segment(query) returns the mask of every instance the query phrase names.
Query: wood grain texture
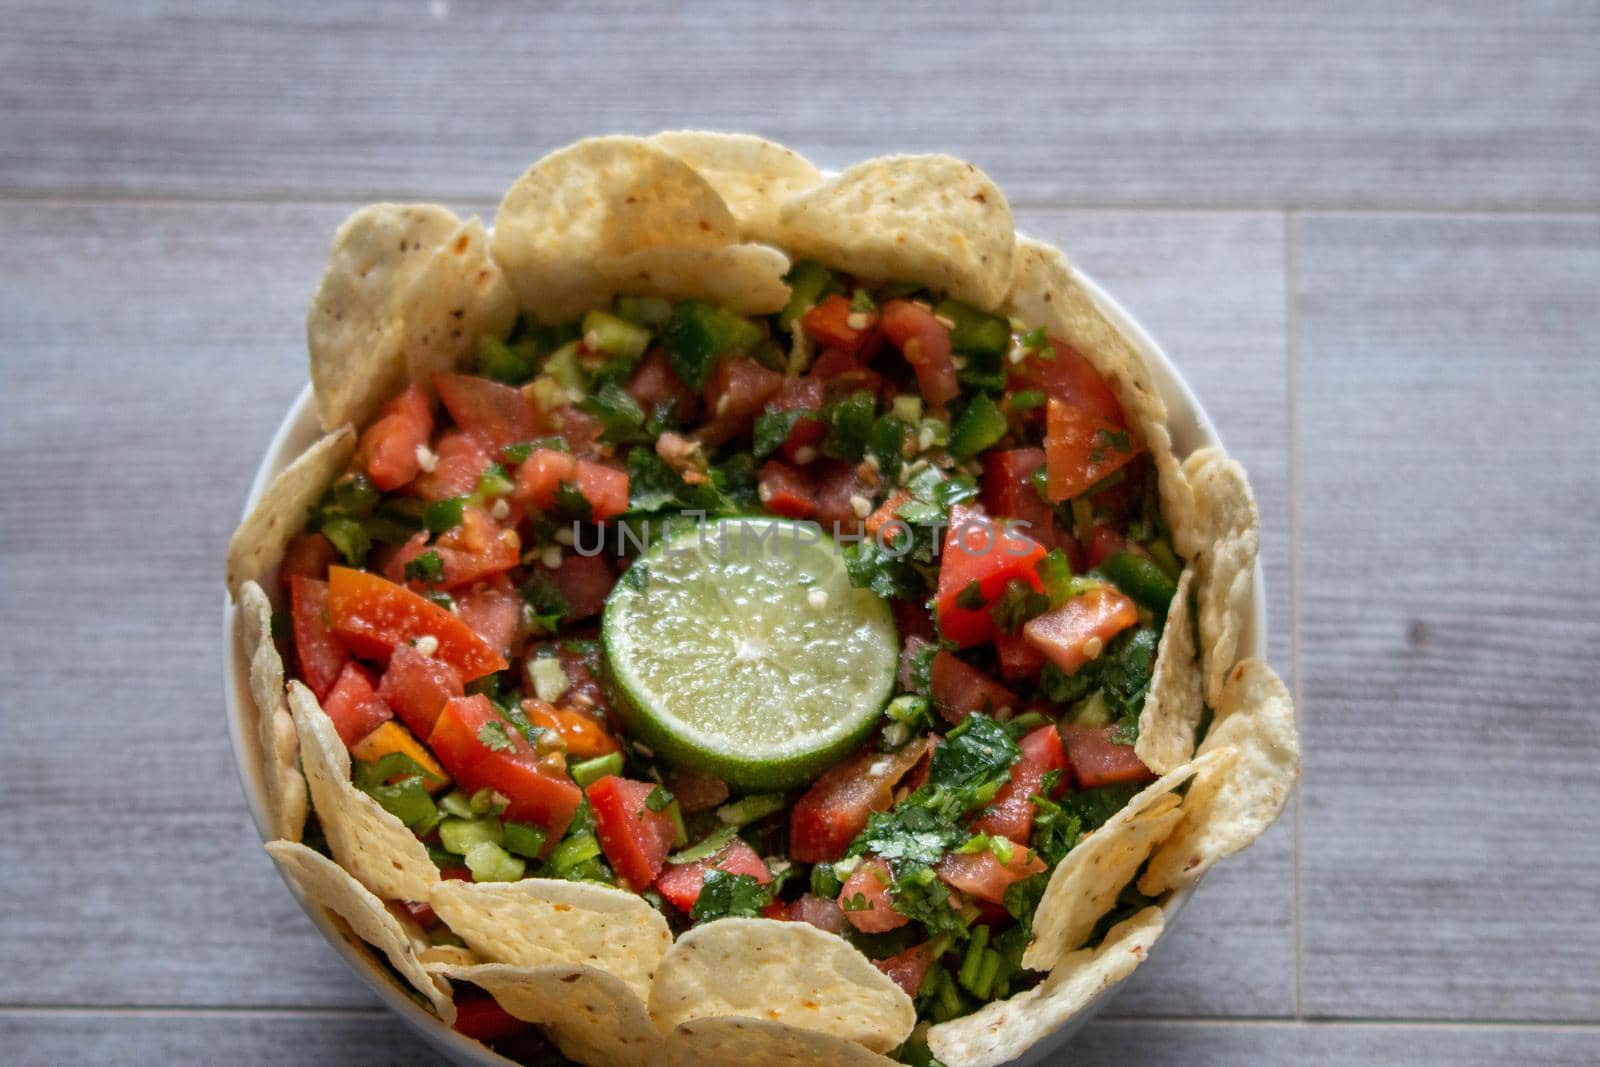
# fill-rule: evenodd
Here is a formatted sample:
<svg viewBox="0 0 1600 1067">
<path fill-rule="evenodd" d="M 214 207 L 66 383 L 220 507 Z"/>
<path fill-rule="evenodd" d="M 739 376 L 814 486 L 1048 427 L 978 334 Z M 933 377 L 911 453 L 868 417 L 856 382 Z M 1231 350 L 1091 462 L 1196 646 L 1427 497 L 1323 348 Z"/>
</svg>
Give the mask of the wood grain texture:
<svg viewBox="0 0 1600 1067">
<path fill-rule="evenodd" d="M 1310 1015 L 1490 1019 L 1600 1020 L 1600 928 L 1593 920 L 1600 852 L 1592 814 L 1600 805 L 1599 658 L 1600 432 L 1591 407 L 1600 390 L 1600 219 L 1335 217 L 1307 217 L 1298 224 L 1299 447 L 1303 590 L 1305 1008 Z"/>
<path fill-rule="evenodd" d="M 1061 204 L 1592 206 L 1600 201 L 1600 8 L 1587 2 L 1285 5 L 1239 0 L 1197 6 L 1163 0 L 1105 5 L 907 5 L 706 3 L 645 8 L 600 2 L 513 6 L 455 0 L 344 3 L 55 3 L 8 0 L 0 6 L 0 187 L 14 192 L 376 197 L 417 195 L 495 198 L 537 155 L 584 134 L 693 125 L 766 132 L 834 167 L 885 150 L 947 151 L 979 163 L 1019 202 Z"/>
</svg>

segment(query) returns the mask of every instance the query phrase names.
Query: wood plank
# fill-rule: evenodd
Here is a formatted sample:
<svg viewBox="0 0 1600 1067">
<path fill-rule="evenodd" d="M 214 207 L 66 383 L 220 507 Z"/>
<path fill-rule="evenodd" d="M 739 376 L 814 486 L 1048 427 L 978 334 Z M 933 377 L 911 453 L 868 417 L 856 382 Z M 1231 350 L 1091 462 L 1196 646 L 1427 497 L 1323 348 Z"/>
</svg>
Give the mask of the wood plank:
<svg viewBox="0 0 1600 1067">
<path fill-rule="evenodd" d="M 1600 874 L 1600 842 L 1588 813 L 1600 806 L 1600 732 L 1595 729 L 1595 693 L 1600 690 L 1600 620 L 1593 594 L 1600 582 L 1600 434 L 1591 409 L 1600 389 L 1599 219 L 1308 217 L 1297 228 L 1299 502 L 1303 524 L 1302 671 L 1307 756 L 1304 789 L 1305 1013 L 1427 1018 L 1595 1020 L 1600 1017 L 1600 929 L 1588 920 Z"/>
<path fill-rule="evenodd" d="M 0 126 L 0 187 L 13 192 L 235 195 L 498 197 L 510 180 L 542 152 L 585 134 L 691 125 L 764 131 L 835 167 L 888 150 L 951 151 L 990 169 L 1017 202 L 1084 205 L 1591 206 L 1600 200 L 1600 7 L 1582 3 L 1407 5 L 1374 0 L 1311 8 L 1238 0 L 1201 6 L 1140 2 L 1087 9 L 1033 4 L 1006 10 L 956 2 L 922 6 L 908 28 L 903 13 L 835 1 L 750 5 L 731 0 L 642 11 L 610 2 L 523 9 L 467 2 L 259 3 L 50 3 L 7 0 L 0 23 L 0 69 L 8 72 Z"/>
</svg>

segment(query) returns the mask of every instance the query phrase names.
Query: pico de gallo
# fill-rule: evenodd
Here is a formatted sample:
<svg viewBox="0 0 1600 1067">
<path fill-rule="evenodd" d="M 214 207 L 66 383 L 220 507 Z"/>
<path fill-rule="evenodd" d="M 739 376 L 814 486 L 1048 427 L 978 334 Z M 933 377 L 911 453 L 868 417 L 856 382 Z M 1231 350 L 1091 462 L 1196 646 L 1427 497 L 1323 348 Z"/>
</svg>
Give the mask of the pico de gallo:
<svg viewBox="0 0 1600 1067">
<path fill-rule="evenodd" d="M 850 940 L 915 999 L 921 1018 L 944 1022 L 1038 981 L 1020 962 L 1037 902 L 1056 863 L 1154 777 L 1132 749 L 1163 622 L 1180 570 L 1159 511 L 1151 465 L 1114 392 L 1079 351 L 1044 332 L 908 284 L 868 284 L 807 260 L 790 271 L 791 300 L 779 314 L 751 319 L 702 302 L 624 296 L 572 323 L 519 323 L 509 338 L 484 338 L 473 367 L 405 387 L 362 432 L 353 468 L 326 492 L 279 567 L 288 609 L 274 630 L 298 676 L 316 695 L 352 754 L 355 782 L 418 834 L 446 877 L 486 881 L 534 876 L 598 881 L 641 893 L 679 929 L 732 914 L 809 923 Z M 664 759 L 627 730 L 597 632 L 613 587 L 646 547 L 686 515 L 773 515 L 818 523 L 842 549 L 851 584 L 890 602 L 901 648 L 894 692 L 864 744 L 798 789 L 734 793 L 723 779 Z M 510 1024 L 477 998 L 461 1019 L 496 1037 Z M 442 942 L 453 938 L 422 903 L 411 911 Z M 1130 889 L 1106 927 L 1149 902 Z"/>
</svg>

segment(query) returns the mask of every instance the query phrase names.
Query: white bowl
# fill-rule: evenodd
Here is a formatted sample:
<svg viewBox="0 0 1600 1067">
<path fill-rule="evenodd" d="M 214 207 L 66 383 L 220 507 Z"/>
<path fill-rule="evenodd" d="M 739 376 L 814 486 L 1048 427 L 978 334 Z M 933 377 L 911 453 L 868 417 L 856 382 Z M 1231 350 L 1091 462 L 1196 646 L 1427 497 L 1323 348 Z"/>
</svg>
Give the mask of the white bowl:
<svg viewBox="0 0 1600 1067">
<path fill-rule="evenodd" d="M 345 939 L 325 912 L 296 895 L 308 916 L 349 965 L 385 1003 L 440 1052 L 457 1063 L 477 1067 L 506 1067 L 514 1062 L 448 1028 L 401 989 L 369 948 Z M 1151 336 L 1092 279 L 1078 270 L 1077 277 L 1148 362 L 1154 384 L 1166 402 L 1174 448 L 1180 456 L 1203 446 L 1221 444 L 1214 427 L 1182 376 Z M 248 690 L 248 665 L 241 648 L 236 608 L 230 600 L 224 606 L 225 692 L 231 741 L 247 803 L 264 842 L 268 840 L 264 783 L 254 722 L 255 710 Z M 309 384 L 301 393 L 276 431 L 253 481 L 243 512 L 248 513 L 271 480 L 321 435 Z M 1015 1061 L 1017 1067 L 1038 1062 L 1069 1040 L 1121 987 L 1115 985 L 1072 1020 Z M 1260 655 L 1266 632 L 1266 612 L 1262 571 L 1257 563 L 1253 614 L 1241 639 L 1240 657 Z M 1194 889 L 1175 891 L 1163 908 L 1170 928 Z"/>
</svg>

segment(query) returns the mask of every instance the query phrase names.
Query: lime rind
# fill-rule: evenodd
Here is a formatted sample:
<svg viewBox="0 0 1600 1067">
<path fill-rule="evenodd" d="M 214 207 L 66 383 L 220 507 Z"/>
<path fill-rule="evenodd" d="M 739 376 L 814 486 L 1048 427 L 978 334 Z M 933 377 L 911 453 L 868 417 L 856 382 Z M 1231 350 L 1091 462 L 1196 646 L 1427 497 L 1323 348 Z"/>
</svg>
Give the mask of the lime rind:
<svg viewBox="0 0 1600 1067">
<path fill-rule="evenodd" d="M 666 761 L 714 774 L 740 790 L 778 790 L 800 785 L 853 750 L 878 720 L 894 686 L 899 642 L 890 606 L 872 592 L 851 586 L 838 546 L 814 527 L 765 516 L 724 518 L 668 537 L 638 561 L 609 597 L 601 628 L 608 671 L 629 729 Z"/>
</svg>

